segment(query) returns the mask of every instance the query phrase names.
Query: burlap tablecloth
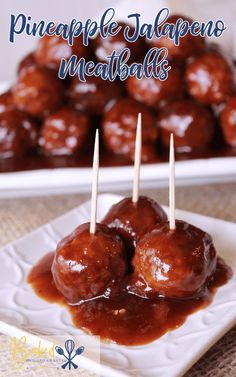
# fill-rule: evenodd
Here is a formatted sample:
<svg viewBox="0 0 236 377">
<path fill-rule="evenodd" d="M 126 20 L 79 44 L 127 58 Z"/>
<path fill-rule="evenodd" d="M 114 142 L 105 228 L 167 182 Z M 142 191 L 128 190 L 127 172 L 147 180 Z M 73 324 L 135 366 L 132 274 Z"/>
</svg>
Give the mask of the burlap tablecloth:
<svg viewBox="0 0 236 377">
<path fill-rule="evenodd" d="M 0 219 L 1 223 L 0 232 L 0 246 L 5 244 L 60 215 L 78 205 L 90 197 L 86 194 L 79 195 L 40 197 L 36 198 L 0 200 Z M 231 221 L 236 222 L 236 183 L 232 184 L 211 185 L 188 187 L 180 187 L 176 189 L 176 204 L 178 208 L 187 210 Z M 230 331 L 214 346 L 209 350 L 201 360 L 197 362 L 184 377 L 236 377 L 236 327 Z M 149 195 L 163 204 L 168 204 L 168 189 L 159 189 L 157 190 L 145 190 L 142 194 Z M 14 376 L 8 367 L 8 360 L 3 350 L 0 349 L 0 360 L 2 365 L 4 362 L 4 373 L 0 376 L 9 377 Z M 50 377 L 55 375 L 55 371 L 42 371 L 40 373 L 40 377 Z M 93 376 L 85 371 L 75 375 L 89 376 Z M 28 377 L 39 375 L 32 371 L 26 374 Z M 58 370 L 56 375 L 61 376 L 62 371 Z M 18 371 L 17 376 L 25 376 L 25 371 L 22 375 Z M 74 371 L 69 376 L 75 376 Z M 126 195 L 131 193 L 121 192 Z"/>
</svg>

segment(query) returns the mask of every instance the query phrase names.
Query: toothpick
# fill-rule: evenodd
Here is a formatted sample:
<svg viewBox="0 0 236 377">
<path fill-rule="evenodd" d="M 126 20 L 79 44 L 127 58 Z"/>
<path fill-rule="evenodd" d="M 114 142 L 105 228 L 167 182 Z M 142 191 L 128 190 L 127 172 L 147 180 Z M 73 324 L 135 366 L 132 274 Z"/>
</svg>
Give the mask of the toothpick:
<svg viewBox="0 0 236 377">
<path fill-rule="evenodd" d="M 142 120 L 141 113 L 139 113 L 138 116 L 137 126 L 136 133 L 135 149 L 134 168 L 134 173 L 133 192 L 132 199 L 133 203 L 137 203 L 139 198 L 140 175 L 141 156 L 142 146 Z"/>
<path fill-rule="evenodd" d="M 170 138 L 170 142 L 169 161 L 169 225 L 170 229 L 174 230 L 175 228 L 175 165 L 174 146 L 174 138 L 173 133 L 171 133 Z"/>
<path fill-rule="evenodd" d="M 92 187 L 91 206 L 91 210 L 90 229 L 90 233 L 95 235 L 96 229 L 97 207 L 97 202 L 98 186 L 99 166 L 99 131 L 97 128 L 96 132 L 94 148 L 93 165 L 93 176 Z"/>
</svg>

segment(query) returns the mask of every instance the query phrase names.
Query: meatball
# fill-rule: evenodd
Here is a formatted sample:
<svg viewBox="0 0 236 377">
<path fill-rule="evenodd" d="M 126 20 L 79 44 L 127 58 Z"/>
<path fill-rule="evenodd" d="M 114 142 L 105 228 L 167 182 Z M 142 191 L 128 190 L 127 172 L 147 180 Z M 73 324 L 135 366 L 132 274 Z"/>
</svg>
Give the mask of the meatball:
<svg viewBox="0 0 236 377">
<path fill-rule="evenodd" d="M 36 66 L 37 64 L 35 60 L 35 56 L 34 52 L 32 52 L 24 57 L 20 62 L 17 69 L 18 76 L 22 70 L 27 69 L 31 67 Z"/>
<path fill-rule="evenodd" d="M 144 196 L 140 196 L 137 203 L 133 203 L 132 198 L 128 197 L 113 205 L 103 220 L 102 223 L 107 225 L 111 228 L 115 228 L 117 232 L 122 238 L 128 247 L 132 250 L 137 244 L 139 240 L 150 228 L 155 226 L 155 224 L 167 220 L 166 214 L 162 208 L 158 203 L 153 200 L 149 198 Z"/>
<path fill-rule="evenodd" d="M 6 111 L 13 110 L 15 107 L 13 100 L 12 92 L 10 90 L 0 95 L 0 113 L 2 113 Z"/>
<path fill-rule="evenodd" d="M 181 152 L 189 152 L 195 150 L 199 150 L 206 147 L 211 143 L 214 133 L 214 121 L 213 116 L 207 108 L 190 100 L 179 100 L 168 104 L 168 105 L 163 108 L 158 117 L 158 124 L 161 129 L 161 139 L 164 145 L 168 147 L 171 133 L 174 133 L 176 151 Z"/>
<path fill-rule="evenodd" d="M 111 151 L 116 154 L 124 154 L 128 155 L 133 153 L 135 146 L 136 130 L 138 113 L 142 113 L 142 139 L 143 143 L 152 146 L 156 143 L 159 133 L 159 131 L 157 127 L 155 114 L 145 105 L 138 102 L 130 98 L 123 98 L 116 101 L 114 105 L 109 110 L 105 112 L 102 123 L 102 128 L 105 146 Z"/>
<path fill-rule="evenodd" d="M 62 58 L 69 59 L 71 55 L 75 55 L 79 58 L 83 57 L 87 59 L 89 55 L 89 47 L 83 45 L 82 36 L 77 36 L 74 40 L 73 46 L 70 46 L 67 41 L 60 36 L 55 35 L 51 36 L 45 35 L 43 38 L 39 39 L 37 50 L 35 52 L 35 61 L 40 65 L 45 66 L 49 68 L 56 69 L 58 70 Z"/>
<path fill-rule="evenodd" d="M 111 55 L 114 50 L 118 55 L 124 48 L 129 48 L 131 54 L 129 59 L 129 63 L 135 61 L 139 58 L 143 51 L 144 46 L 142 38 L 138 38 L 137 41 L 131 43 L 126 40 L 124 36 L 124 29 L 128 26 L 131 30 L 129 34 L 131 36 L 134 32 L 134 28 L 131 26 L 121 22 L 118 24 L 121 28 L 117 35 L 112 35 L 114 36 L 109 35 L 105 38 L 103 38 L 99 35 L 95 38 L 94 43 L 94 49 L 95 55 L 98 61 L 105 62 L 109 59 L 106 58 Z"/>
<path fill-rule="evenodd" d="M 153 143 L 142 143 L 141 154 L 141 159 L 142 163 L 155 163 L 158 161 L 162 161 L 161 158 L 162 157 L 158 155 L 158 150 L 157 146 Z M 130 149 L 127 155 L 128 160 L 132 162 L 134 162 L 135 158 L 135 147 L 133 144 L 133 148 Z"/>
<path fill-rule="evenodd" d="M 158 108 L 163 101 L 168 101 L 173 99 L 182 98 L 184 91 L 184 87 L 182 77 L 180 71 L 176 66 L 172 66 L 168 74 L 168 78 L 164 81 L 160 81 L 160 80 L 153 77 L 149 78 L 145 77 L 139 80 L 134 76 L 130 76 L 127 81 L 127 88 L 129 95 L 138 101 L 145 103 L 146 105 L 154 108 Z"/>
<path fill-rule="evenodd" d="M 41 131 L 41 135 L 39 143 L 43 150 L 45 154 L 52 155 L 70 155 L 75 153 L 82 147 L 85 142 L 89 132 L 89 121 L 88 117 L 84 114 L 76 110 L 66 107 L 62 107 L 57 111 L 49 116 L 45 119 Z"/>
<path fill-rule="evenodd" d="M 163 47 L 168 49 L 168 57 L 175 59 L 177 61 L 183 62 L 188 58 L 199 54 L 203 52 L 205 48 L 205 39 L 200 36 L 194 36 L 190 34 L 192 33 L 187 33 L 186 36 L 180 38 L 179 45 L 175 45 L 173 40 L 170 39 L 167 35 L 160 38 L 154 37 L 150 40 L 146 40 L 154 47 L 161 48 Z M 162 27 L 167 23 L 176 25 L 178 19 L 181 18 L 191 23 L 193 22 L 193 20 L 182 15 L 174 15 L 170 16 L 162 26 Z"/>
<path fill-rule="evenodd" d="M 25 114 L 17 110 L 11 110 L 0 113 L 0 158 L 7 158 L 17 156 L 22 156 L 28 151 L 36 147 L 37 143 L 37 123 L 32 118 Z"/>
<path fill-rule="evenodd" d="M 42 118 L 46 116 L 50 113 L 54 111 L 61 105 L 63 98 L 63 85 L 61 81 L 57 78 L 51 70 L 43 67 L 38 67 L 30 67 L 21 71 L 17 81 L 13 87 L 12 90 L 14 102 L 17 108 L 30 114 L 34 116 Z"/>
<path fill-rule="evenodd" d="M 216 253 L 211 236 L 200 229 L 183 221 L 176 220 L 176 230 L 170 230 L 168 222 L 159 225 L 140 240 L 136 248 L 133 260 L 134 271 L 144 280 L 149 288 L 149 291 L 160 296 L 171 298 L 189 298 L 197 296 L 215 271 L 216 267 Z"/>
<path fill-rule="evenodd" d="M 90 76 L 86 78 L 86 82 L 82 82 L 76 77 L 73 78 L 70 86 L 68 92 L 68 96 L 70 100 L 71 105 L 75 107 L 76 109 L 98 115 L 102 114 L 106 105 L 110 100 L 118 98 L 121 94 L 122 90 L 120 85 L 116 82 L 112 82 L 106 81 L 99 77 Z"/>
<path fill-rule="evenodd" d="M 233 72 L 230 66 L 223 56 L 217 52 L 213 51 L 209 51 L 194 60 L 186 67 L 185 77 L 188 93 L 197 100 L 205 104 L 218 104 L 224 101 L 231 94 L 233 87 Z"/>
<path fill-rule="evenodd" d="M 222 128 L 225 140 L 228 144 L 234 147 L 236 147 L 236 95 L 235 95 L 229 99 L 221 113 L 220 117 L 221 127 Z"/>
<path fill-rule="evenodd" d="M 58 245 L 56 251 L 52 267 L 52 271 L 54 282 L 57 288 L 63 295 L 69 303 L 74 304 L 84 300 L 92 299 L 98 296 L 109 296 L 111 292 L 115 293 L 117 285 L 125 275 L 126 269 L 126 265 L 124 257 L 124 246 L 119 236 L 106 226 L 101 224 L 96 224 L 96 233 L 91 235 L 88 223 L 78 226 L 69 236 L 64 238 Z"/>
</svg>

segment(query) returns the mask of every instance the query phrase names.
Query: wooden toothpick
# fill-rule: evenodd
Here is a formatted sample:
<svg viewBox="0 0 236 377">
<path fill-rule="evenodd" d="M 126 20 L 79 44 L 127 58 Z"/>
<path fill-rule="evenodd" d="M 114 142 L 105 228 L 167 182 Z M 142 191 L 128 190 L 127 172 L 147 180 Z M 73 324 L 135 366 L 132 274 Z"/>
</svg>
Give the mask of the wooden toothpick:
<svg viewBox="0 0 236 377">
<path fill-rule="evenodd" d="M 97 202 L 98 186 L 99 166 L 99 131 L 97 128 L 96 132 L 94 148 L 93 165 L 93 175 L 92 186 L 91 207 L 90 230 L 90 234 L 95 234 L 96 230 L 96 226 L 97 208 Z"/>
<path fill-rule="evenodd" d="M 142 117 L 140 112 L 138 115 L 137 127 L 136 134 L 135 149 L 134 168 L 134 173 L 133 192 L 132 199 L 133 203 L 137 203 L 139 198 L 140 175 L 141 156 L 142 146 Z"/>
<path fill-rule="evenodd" d="M 175 228 L 175 165 L 174 146 L 174 138 L 173 133 L 171 133 L 170 138 L 170 142 L 169 161 L 169 225 L 170 229 L 174 230 Z"/>
</svg>

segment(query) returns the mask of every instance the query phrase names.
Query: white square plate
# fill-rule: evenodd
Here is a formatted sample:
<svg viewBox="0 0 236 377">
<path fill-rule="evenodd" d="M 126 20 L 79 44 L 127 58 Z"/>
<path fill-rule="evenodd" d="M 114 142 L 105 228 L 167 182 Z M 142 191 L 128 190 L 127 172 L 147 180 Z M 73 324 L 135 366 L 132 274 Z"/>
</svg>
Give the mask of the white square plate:
<svg viewBox="0 0 236 377">
<path fill-rule="evenodd" d="M 233 326 L 236 321 L 236 224 L 231 223 L 183 211 L 176 211 L 177 218 L 185 220 L 208 231 L 213 237 L 218 252 L 234 270 L 234 276 L 227 284 L 218 289 L 213 301 L 207 308 L 189 316 L 185 323 L 179 328 L 166 334 L 152 343 L 143 346 L 133 347 L 120 346 L 115 344 L 101 344 L 101 375 L 110 377 L 127 376 L 152 377 L 177 377 L 183 374 L 226 332 Z M 48 335 L 58 335 L 81 334 L 81 330 L 74 328 L 67 310 L 59 305 L 50 304 L 37 297 L 25 280 L 32 266 L 48 252 L 54 250 L 58 241 L 73 230 L 79 224 L 89 220 L 90 202 L 86 203 L 58 218 L 18 240 L 0 250 L 1 259 L 0 270 L 0 321 L 0 332 L 10 335 L 22 328 L 26 333 L 39 336 Z M 98 220 L 102 218 L 113 203 L 119 201 L 122 197 L 115 195 L 108 194 L 98 196 Z M 84 358 L 83 366 L 91 370 L 95 370 L 97 366 Z"/>
</svg>

